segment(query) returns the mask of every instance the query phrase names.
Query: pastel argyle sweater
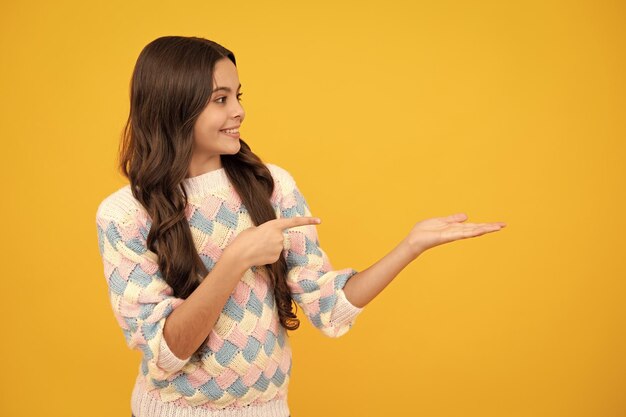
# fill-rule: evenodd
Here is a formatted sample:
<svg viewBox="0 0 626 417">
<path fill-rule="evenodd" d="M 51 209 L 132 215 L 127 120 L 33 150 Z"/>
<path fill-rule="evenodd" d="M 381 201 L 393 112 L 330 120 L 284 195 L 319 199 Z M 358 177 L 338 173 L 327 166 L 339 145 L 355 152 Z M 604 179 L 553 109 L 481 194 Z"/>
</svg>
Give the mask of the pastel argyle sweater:
<svg viewBox="0 0 626 417">
<path fill-rule="evenodd" d="M 156 254 L 147 249 L 146 240 L 151 223 L 146 211 L 132 195 L 130 185 L 126 185 L 104 199 L 98 207 L 96 217 L 99 247 L 113 313 L 122 330 L 128 346 L 143 353 L 131 399 L 131 407 L 135 417 L 184 416 L 250 417 L 255 416 L 287 417 L 290 413 L 287 402 L 292 356 L 286 330 L 280 324 L 273 292 L 268 288 L 264 269 L 253 267 L 247 270 L 232 292 L 207 340 L 198 353 L 185 360 L 174 356 L 163 338 L 163 329 L 167 316 L 185 300 L 173 296 L 173 290 L 165 281 L 158 267 Z M 285 254 L 289 270 L 287 280 L 292 296 L 311 323 L 328 337 L 340 337 L 348 331 L 362 310 L 348 301 L 343 290 L 347 280 L 358 272 L 351 268 L 333 270 L 328 257 L 319 244 L 316 226 L 310 225 L 285 229 Z M 246 209 L 228 178 L 224 169 L 220 168 L 183 181 L 189 197 L 186 215 L 198 253 L 209 271 L 213 268 L 224 250 L 241 231 L 254 225 Z M 289 172 L 274 164 L 267 164 L 275 181 L 275 189 L 270 199 L 278 217 L 312 216 L 309 207 Z"/>
</svg>

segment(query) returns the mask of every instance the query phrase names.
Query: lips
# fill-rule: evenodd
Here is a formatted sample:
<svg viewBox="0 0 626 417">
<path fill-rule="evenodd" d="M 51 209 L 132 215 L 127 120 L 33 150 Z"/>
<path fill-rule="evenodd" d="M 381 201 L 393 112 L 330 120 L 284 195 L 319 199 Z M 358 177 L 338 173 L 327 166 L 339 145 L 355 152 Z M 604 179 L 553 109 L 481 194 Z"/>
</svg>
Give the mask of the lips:
<svg viewBox="0 0 626 417">
<path fill-rule="evenodd" d="M 231 137 L 234 138 L 238 139 L 240 134 L 237 128 L 233 130 L 228 130 L 230 131 L 223 130 L 219 131 L 226 135 Z"/>
</svg>

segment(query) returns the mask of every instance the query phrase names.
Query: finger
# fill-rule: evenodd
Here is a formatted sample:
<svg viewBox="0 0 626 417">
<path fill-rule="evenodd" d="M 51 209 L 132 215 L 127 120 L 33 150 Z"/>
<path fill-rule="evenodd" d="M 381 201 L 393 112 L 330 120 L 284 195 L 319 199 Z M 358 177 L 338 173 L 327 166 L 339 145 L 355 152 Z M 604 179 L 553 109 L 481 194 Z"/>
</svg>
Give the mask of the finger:
<svg viewBox="0 0 626 417">
<path fill-rule="evenodd" d="M 498 231 L 503 227 L 497 224 L 485 224 L 475 228 L 471 229 L 470 230 L 471 236 L 479 236 L 487 233 L 491 233 L 497 231 Z"/>
<path fill-rule="evenodd" d="M 465 225 L 480 226 L 480 227 L 487 226 L 491 227 L 492 226 L 505 227 L 507 223 L 503 222 L 485 222 L 483 223 L 464 223 Z"/>
<path fill-rule="evenodd" d="M 444 217 L 443 220 L 447 222 L 461 222 L 467 220 L 468 216 L 464 213 L 457 213 L 452 215 Z"/>
<path fill-rule="evenodd" d="M 316 225 L 321 223 L 321 219 L 314 217 L 293 217 L 289 218 L 281 218 L 272 220 L 267 223 L 272 223 L 272 225 L 284 230 L 289 228 L 302 226 L 307 225 Z"/>
<path fill-rule="evenodd" d="M 465 223 L 459 224 L 459 226 L 463 226 L 467 228 L 484 227 L 490 228 L 495 227 L 501 228 L 506 226 L 506 223 L 502 222 L 488 222 L 490 223 L 484 222 L 486 223 Z"/>
<path fill-rule="evenodd" d="M 484 234 L 494 232 L 499 230 L 502 228 L 498 225 L 491 225 L 487 224 L 483 225 L 479 224 L 463 224 L 467 227 L 454 228 L 446 231 L 444 235 L 446 239 L 456 240 L 463 239 L 480 236 Z"/>
<path fill-rule="evenodd" d="M 488 228 L 496 225 L 492 224 L 493 223 L 465 223 L 465 225 L 470 226 L 476 228 Z"/>
<path fill-rule="evenodd" d="M 495 223 L 476 223 L 474 224 L 468 224 L 468 229 L 471 230 L 478 230 L 485 231 L 498 230 L 504 227 L 500 225 Z"/>
</svg>

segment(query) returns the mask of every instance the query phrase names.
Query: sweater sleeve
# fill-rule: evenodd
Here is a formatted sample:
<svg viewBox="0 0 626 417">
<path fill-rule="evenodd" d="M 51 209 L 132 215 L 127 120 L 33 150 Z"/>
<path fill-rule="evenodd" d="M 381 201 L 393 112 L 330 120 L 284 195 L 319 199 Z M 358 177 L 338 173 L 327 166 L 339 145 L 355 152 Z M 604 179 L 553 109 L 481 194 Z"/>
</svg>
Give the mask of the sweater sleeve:
<svg viewBox="0 0 626 417">
<path fill-rule="evenodd" d="M 288 267 L 288 275 L 287 282 L 293 298 L 297 302 L 313 325 L 328 337 L 340 337 L 350 330 L 356 319 L 363 309 L 355 306 L 347 299 L 343 288 L 348 280 L 359 271 L 351 268 L 333 269 L 328 256 L 320 245 L 316 225 L 309 225 L 285 229 L 285 248 L 284 252 Z M 283 194 L 280 205 L 281 217 L 287 217 L 312 216 L 310 209 L 293 178 L 288 172 L 282 170 L 282 182 Z"/>
<path fill-rule="evenodd" d="M 98 208 L 96 220 L 99 250 L 102 258 L 109 296 L 115 318 L 121 327 L 128 347 L 143 352 L 142 371 L 155 379 L 167 379 L 182 369 L 190 359 L 180 359 L 171 352 L 163 336 L 163 330 L 166 319 L 176 307 L 180 305 L 184 300 L 173 296 L 173 290 L 164 280 L 158 267 L 157 255 L 147 249 L 146 239 L 147 235 L 146 229 L 124 212 L 124 208 L 114 201 L 104 200 Z"/>
</svg>

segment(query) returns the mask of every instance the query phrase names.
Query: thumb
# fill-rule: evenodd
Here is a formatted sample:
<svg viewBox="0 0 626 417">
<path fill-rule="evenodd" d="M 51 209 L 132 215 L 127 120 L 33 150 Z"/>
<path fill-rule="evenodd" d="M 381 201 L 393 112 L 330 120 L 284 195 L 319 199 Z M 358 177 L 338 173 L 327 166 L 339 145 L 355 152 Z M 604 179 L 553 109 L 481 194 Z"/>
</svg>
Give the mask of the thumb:
<svg viewBox="0 0 626 417">
<path fill-rule="evenodd" d="M 466 214 L 461 212 L 462 213 L 457 213 L 443 218 L 447 222 L 461 222 L 467 220 L 468 218 Z"/>
</svg>

